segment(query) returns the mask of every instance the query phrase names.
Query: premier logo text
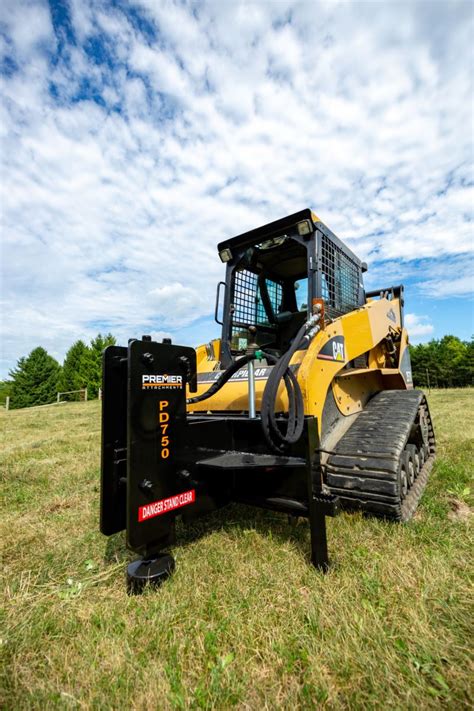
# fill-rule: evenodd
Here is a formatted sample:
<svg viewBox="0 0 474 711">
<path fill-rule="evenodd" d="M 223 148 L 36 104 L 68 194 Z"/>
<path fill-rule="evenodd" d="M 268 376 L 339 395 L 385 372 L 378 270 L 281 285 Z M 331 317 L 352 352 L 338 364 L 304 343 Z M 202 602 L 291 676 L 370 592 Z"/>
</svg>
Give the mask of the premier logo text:
<svg viewBox="0 0 474 711">
<path fill-rule="evenodd" d="M 158 375 L 142 375 L 142 389 L 156 388 L 171 389 L 179 389 L 183 387 L 183 377 L 179 375 L 156 374 Z"/>
</svg>

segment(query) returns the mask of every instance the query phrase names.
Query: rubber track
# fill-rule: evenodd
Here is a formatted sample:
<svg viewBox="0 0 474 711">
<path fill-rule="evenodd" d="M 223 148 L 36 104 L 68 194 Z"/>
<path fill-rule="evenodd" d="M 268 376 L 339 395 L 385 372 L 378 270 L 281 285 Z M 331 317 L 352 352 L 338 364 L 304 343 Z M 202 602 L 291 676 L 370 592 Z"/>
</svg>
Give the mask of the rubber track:
<svg viewBox="0 0 474 711">
<path fill-rule="evenodd" d="M 424 394 L 417 390 L 395 390 L 380 392 L 371 399 L 364 410 L 342 438 L 324 465 L 325 479 L 332 493 L 338 495 L 344 508 L 361 509 L 374 515 L 399 521 L 407 521 L 413 516 L 426 484 L 434 461 L 435 441 L 430 415 Z M 428 424 L 429 456 L 402 503 L 400 499 L 399 476 L 402 455 L 409 438 L 413 424 L 417 418 L 420 407 L 424 408 Z"/>
</svg>

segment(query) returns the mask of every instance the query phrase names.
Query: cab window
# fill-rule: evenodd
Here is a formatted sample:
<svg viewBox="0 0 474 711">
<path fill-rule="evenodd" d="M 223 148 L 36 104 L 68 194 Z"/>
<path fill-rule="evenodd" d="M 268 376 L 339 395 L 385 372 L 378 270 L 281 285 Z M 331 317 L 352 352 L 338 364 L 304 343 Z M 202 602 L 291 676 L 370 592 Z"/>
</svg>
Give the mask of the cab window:
<svg viewBox="0 0 474 711">
<path fill-rule="evenodd" d="M 306 311 L 308 307 L 308 278 L 306 277 L 295 281 L 295 295 L 297 307 L 297 311 Z"/>
</svg>

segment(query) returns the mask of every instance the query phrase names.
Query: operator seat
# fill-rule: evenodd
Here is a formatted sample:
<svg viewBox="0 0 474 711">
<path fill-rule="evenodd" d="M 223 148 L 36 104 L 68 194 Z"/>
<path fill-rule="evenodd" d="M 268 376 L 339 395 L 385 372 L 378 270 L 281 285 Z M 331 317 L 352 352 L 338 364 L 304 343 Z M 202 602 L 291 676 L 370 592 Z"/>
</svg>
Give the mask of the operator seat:
<svg viewBox="0 0 474 711">
<path fill-rule="evenodd" d="M 306 310 L 304 311 L 292 312 L 286 311 L 276 315 L 276 320 L 278 325 L 277 336 L 277 340 L 278 348 L 282 354 L 288 350 L 293 340 L 301 327 L 305 322 L 307 318 Z"/>
</svg>

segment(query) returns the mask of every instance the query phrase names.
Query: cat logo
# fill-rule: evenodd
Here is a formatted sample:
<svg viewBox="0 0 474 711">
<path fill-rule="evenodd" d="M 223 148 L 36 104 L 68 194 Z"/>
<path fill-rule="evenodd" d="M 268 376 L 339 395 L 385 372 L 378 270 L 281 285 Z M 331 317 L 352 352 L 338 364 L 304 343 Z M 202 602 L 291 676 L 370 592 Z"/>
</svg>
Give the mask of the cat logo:
<svg viewBox="0 0 474 711">
<path fill-rule="evenodd" d="M 391 307 L 390 309 L 387 313 L 387 317 L 392 321 L 395 323 L 396 323 L 396 315 L 393 309 Z"/>
<path fill-rule="evenodd" d="M 343 336 L 335 336 L 328 341 L 322 348 L 317 357 L 324 360 L 340 362 L 345 362 L 345 342 Z"/>
<path fill-rule="evenodd" d="M 344 345 L 343 343 L 333 342 L 332 346 L 333 348 L 333 352 L 334 360 L 339 361 L 344 361 Z"/>
</svg>

